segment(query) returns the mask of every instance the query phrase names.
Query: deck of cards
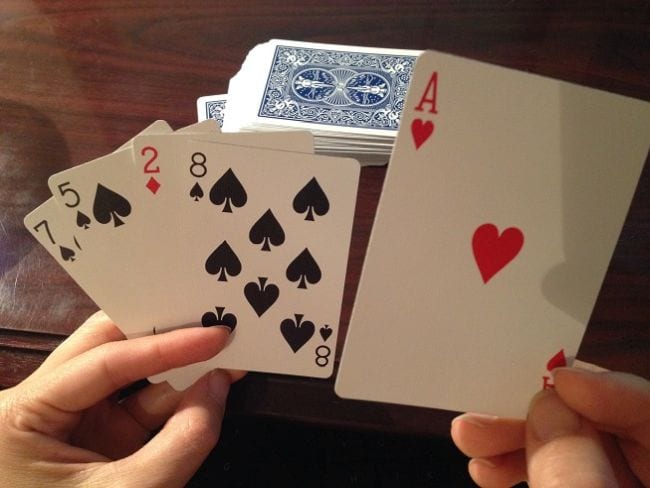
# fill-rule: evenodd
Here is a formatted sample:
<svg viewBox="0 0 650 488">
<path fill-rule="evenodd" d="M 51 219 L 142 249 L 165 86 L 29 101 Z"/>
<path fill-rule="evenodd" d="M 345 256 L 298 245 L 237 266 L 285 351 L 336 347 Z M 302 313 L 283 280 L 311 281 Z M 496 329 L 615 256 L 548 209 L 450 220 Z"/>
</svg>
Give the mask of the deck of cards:
<svg viewBox="0 0 650 488">
<path fill-rule="evenodd" d="M 226 325 L 233 330 L 228 346 L 212 360 L 151 378 L 182 389 L 207 370 L 217 367 L 325 378 L 332 374 L 359 175 L 359 161 L 335 155 L 354 154 L 368 162 L 388 155 L 399 128 L 382 192 L 336 382 L 336 392 L 342 397 L 523 418 L 533 393 L 552 384 L 551 369 L 571 363 L 577 352 L 648 153 L 649 103 L 433 51 L 423 53 L 274 41 L 255 47 L 231 82 L 227 96 L 198 100 L 200 118 L 221 120 L 224 132 L 210 119 L 174 132 L 159 120 L 113 153 L 54 175 L 48 181 L 53 196 L 24 219 L 32 234 L 130 338 L 192 325 Z"/>
<path fill-rule="evenodd" d="M 202 97 L 197 100 L 198 120 L 215 119 L 220 123 L 224 132 L 265 131 L 290 128 L 308 130 L 314 134 L 316 153 L 354 157 L 365 165 L 379 165 L 387 163 L 392 149 L 415 61 L 421 51 L 373 48 L 278 40 L 272 40 L 257 46 L 249 52 L 239 72 L 229 81 L 228 94 Z"/>
</svg>

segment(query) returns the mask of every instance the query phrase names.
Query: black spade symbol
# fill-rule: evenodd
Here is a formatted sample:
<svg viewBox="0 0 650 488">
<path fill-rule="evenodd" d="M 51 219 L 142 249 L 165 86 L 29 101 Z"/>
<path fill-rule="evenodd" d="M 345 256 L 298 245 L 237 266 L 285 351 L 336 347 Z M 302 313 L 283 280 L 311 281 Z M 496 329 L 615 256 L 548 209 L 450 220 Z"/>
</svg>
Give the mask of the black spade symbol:
<svg viewBox="0 0 650 488">
<path fill-rule="evenodd" d="M 293 207 L 296 212 L 301 214 L 307 212 L 305 220 L 314 221 L 314 214 L 321 216 L 325 215 L 329 210 L 329 202 L 324 192 L 315 178 L 312 178 L 296 195 L 293 201 Z"/>
<path fill-rule="evenodd" d="M 307 248 L 305 248 L 289 265 L 286 271 L 286 275 L 289 280 L 293 282 L 299 281 L 298 289 L 307 289 L 307 284 L 305 283 L 315 284 L 319 282 L 321 278 L 321 271 L 317 263 Z"/>
<path fill-rule="evenodd" d="M 210 254 L 205 263 L 205 268 L 208 273 L 214 275 L 219 274 L 218 281 L 228 281 L 227 279 L 228 275 L 232 276 L 236 276 L 241 272 L 242 266 L 240 260 L 225 240 Z"/>
<path fill-rule="evenodd" d="M 268 209 L 255 223 L 251 228 L 249 234 L 250 241 L 254 244 L 262 244 L 262 251 L 270 251 L 271 249 L 270 245 L 278 246 L 284 243 L 285 239 L 284 231 L 270 209 Z"/>
<path fill-rule="evenodd" d="M 324 341 L 328 341 L 327 340 L 331 335 L 333 331 L 330 327 L 329 329 L 329 325 L 325 324 L 324 326 L 319 329 L 320 334 Z"/>
<path fill-rule="evenodd" d="M 91 221 L 89 217 L 80 211 L 77 212 L 76 221 L 76 225 L 81 228 L 86 229 L 88 229 L 90 225 Z"/>
<path fill-rule="evenodd" d="M 313 322 L 307 321 L 302 322 L 303 314 L 295 314 L 295 321 L 288 318 L 281 321 L 280 329 L 283 336 L 293 351 L 294 353 L 307 343 L 314 333 L 315 329 Z"/>
<path fill-rule="evenodd" d="M 222 212 L 232 213 L 232 209 L 231 205 L 235 207 L 241 207 L 247 203 L 247 195 L 245 190 L 240 182 L 235 175 L 232 169 L 228 169 L 215 183 L 212 187 L 209 194 L 210 201 L 215 205 L 221 205 L 225 203 Z"/>
<path fill-rule="evenodd" d="M 260 317 L 275 303 L 279 296 L 279 288 L 273 284 L 266 284 L 268 278 L 264 277 L 258 277 L 259 285 L 254 282 L 248 282 L 244 289 L 244 295 L 259 317 Z"/>
<path fill-rule="evenodd" d="M 190 197 L 194 199 L 194 201 L 199 201 L 204 195 L 204 193 L 199 183 L 197 181 L 191 189 L 189 193 Z"/>
<path fill-rule="evenodd" d="M 237 324 L 237 319 L 235 315 L 230 313 L 224 314 L 225 307 L 214 307 L 217 313 L 211 312 L 207 312 L 202 315 L 201 322 L 203 327 L 218 326 L 226 326 L 230 328 L 231 332 L 234 330 Z"/>
<path fill-rule="evenodd" d="M 93 206 L 93 214 L 96 220 L 102 224 L 107 224 L 113 221 L 115 228 L 125 223 L 118 217 L 127 217 L 131 212 L 131 206 L 128 200 L 119 194 L 98 183 Z"/>
<path fill-rule="evenodd" d="M 76 254 L 73 250 L 63 246 L 59 246 L 60 248 L 60 253 L 61 255 L 63 260 L 67 262 L 67 261 L 74 262 L 76 258 Z"/>
</svg>

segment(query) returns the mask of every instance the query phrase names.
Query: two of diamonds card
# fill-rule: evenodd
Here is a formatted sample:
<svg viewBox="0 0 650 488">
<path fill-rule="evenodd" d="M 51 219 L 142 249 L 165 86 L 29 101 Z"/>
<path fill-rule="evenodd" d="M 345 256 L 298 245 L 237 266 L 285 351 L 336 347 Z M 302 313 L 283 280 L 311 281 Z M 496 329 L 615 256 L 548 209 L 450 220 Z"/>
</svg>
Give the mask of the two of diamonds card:
<svg viewBox="0 0 650 488">
<path fill-rule="evenodd" d="M 186 325 L 229 325 L 233 330 L 228 347 L 212 364 L 170 374 L 171 385 L 182 388 L 193 381 L 201 367 L 219 367 L 324 377 L 331 375 L 359 171 L 356 160 L 312 155 L 312 135 L 292 131 L 269 134 L 220 134 L 213 123 L 197 125 L 175 133 L 148 130 L 114 153 L 52 176 L 48 181 L 54 197 L 26 217 L 26 226 L 78 283 L 130 338 Z"/>
</svg>

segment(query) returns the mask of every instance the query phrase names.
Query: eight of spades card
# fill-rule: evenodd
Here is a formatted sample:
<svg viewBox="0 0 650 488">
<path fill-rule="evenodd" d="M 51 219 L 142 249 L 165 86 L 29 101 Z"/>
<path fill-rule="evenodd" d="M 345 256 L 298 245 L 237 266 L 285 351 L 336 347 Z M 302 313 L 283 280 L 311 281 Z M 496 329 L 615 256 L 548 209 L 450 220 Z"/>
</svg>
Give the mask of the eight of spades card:
<svg viewBox="0 0 650 488">
<path fill-rule="evenodd" d="M 203 372 L 213 367 L 324 377 L 332 371 L 360 166 L 355 160 L 187 140 L 176 169 L 175 184 L 177 215 L 183 216 L 176 223 L 185 242 L 178 250 L 177 259 L 186 267 L 177 280 L 179 295 L 175 304 L 185 315 L 177 319 L 179 324 L 200 322 L 206 326 L 221 324 L 228 325 L 234 330 L 228 347 L 212 360 L 156 377 L 154 381 L 165 379 L 178 388 L 186 386 Z"/>
</svg>

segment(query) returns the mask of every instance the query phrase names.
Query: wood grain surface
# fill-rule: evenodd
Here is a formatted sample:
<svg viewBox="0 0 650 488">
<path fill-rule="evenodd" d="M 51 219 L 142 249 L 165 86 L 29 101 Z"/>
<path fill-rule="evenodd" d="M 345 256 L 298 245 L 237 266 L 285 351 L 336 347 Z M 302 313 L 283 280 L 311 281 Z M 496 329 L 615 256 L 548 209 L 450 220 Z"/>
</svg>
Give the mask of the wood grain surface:
<svg viewBox="0 0 650 488">
<path fill-rule="evenodd" d="M 50 174 L 111 152 L 155 119 L 164 119 L 176 128 L 196 121 L 195 100 L 202 95 L 226 93 L 228 84 L 252 46 L 272 38 L 415 49 L 431 48 L 650 101 L 650 3 L 643 1 L 576 2 L 494 1 L 283 1 L 140 1 L 4 0 L 0 5 L 0 386 L 8 387 L 25 378 L 64 337 L 73 331 L 96 306 L 21 226 L 24 215 L 49 197 L 46 181 Z M 650 377 L 650 169 L 646 166 L 601 291 L 579 355 L 585 361 Z M 333 425 L 446 435 L 452 412 L 343 400 L 333 394 L 333 382 L 253 373 L 234 388 L 231 404 L 232 411 Z M 363 168 L 341 322 L 343 333 L 347 328 L 366 247 L 386 168 Z M 339 335 L 339 353 L 344 335 Z"/>
</svg>

